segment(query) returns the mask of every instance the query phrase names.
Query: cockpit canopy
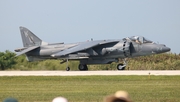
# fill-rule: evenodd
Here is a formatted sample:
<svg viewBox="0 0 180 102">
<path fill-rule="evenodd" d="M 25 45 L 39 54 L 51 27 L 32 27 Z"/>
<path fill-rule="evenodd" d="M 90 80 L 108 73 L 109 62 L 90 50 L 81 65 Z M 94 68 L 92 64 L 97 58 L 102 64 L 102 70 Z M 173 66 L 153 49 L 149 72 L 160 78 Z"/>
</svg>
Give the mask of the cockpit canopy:
<svg viewBox="0 0 180 102">
<path fill-rule="evenodd" d="M 127 39 L 128 39 L 137 43 L 142 43 L 140 44 L 145 43 L 154 43 L 150 40 L 149 40 L 142 36 L 134 36 L 126 38 Z"/>
</svg>

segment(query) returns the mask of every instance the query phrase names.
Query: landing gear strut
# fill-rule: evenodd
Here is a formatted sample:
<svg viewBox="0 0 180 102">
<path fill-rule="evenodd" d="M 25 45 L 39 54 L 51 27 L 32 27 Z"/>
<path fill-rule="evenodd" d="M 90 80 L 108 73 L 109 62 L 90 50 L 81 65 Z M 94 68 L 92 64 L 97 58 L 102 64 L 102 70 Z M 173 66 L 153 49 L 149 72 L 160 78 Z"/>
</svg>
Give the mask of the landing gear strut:
<svg viewBox="0 0 180 102">
<path fill-rule="evenodd" d="M 68 65 L 68 58 L 66 61 L 66 71 L 70 71 L 70 67 Z"/>
<path fill-rule="evenodd" d="M 70 67 L 68 65 L 68 59 L 63 59 L 62 62 L 59 63 L 62 64 L 66 62 L 66 71 L 70 71 Z"/>
</svg>

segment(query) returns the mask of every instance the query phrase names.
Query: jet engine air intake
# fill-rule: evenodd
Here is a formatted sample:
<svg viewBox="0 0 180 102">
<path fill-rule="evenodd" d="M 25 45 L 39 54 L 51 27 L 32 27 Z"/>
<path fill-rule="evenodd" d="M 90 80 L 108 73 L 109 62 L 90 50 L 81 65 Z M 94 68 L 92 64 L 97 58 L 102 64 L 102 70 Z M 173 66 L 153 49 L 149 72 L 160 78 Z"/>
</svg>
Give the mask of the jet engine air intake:
<svg viewBox="0 0 180 102">
<path fill-rule="evenodd" d="M 130 42 L 124 41 L 123 48 L 123 52 L 125 57 L 127 57 L 131 56 L 130 45 L 132 44 Z"/>
</svg>

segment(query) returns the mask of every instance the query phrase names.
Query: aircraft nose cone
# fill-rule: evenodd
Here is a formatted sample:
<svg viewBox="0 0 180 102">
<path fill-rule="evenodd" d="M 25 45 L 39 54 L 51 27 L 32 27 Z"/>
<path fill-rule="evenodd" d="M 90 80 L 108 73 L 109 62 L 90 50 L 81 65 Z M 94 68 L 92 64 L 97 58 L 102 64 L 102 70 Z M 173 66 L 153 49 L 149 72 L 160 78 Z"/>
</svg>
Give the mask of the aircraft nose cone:
<svg viewBox="0 0 180 102">
<path fill-rule="evenodd" d="M 159 45 L 159 46 L 155 52 L 158 53 L 162 53 L 167 52 L 171 50 L 170 48 L 165 46 L 166 45 Z"/>
<path fill-rule="evenodd" d="M 168 46 L 167 48 L 166 45 L 161 45 L 162 47 L 162 52 L 167 52 L 171 50 Z"/>
<path fill-rule="evenodd" d="M 169 47 L 163 47 L 162 50 L 163 52 L 167 52 L 171 50 Z"/>
<path fill-rule="evenodd" d="M 162 50 L 165 52 L 167 52 L 171 50 L 169 47 L 164 47 Z"/>
</svg>

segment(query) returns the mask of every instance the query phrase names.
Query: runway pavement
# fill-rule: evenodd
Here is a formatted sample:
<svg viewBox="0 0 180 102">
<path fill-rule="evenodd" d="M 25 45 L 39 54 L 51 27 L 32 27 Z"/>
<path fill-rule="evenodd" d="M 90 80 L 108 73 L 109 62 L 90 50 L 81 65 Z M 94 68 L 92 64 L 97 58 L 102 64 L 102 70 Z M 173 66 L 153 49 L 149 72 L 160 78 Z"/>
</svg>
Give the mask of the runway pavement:
<svg viewBox="0 0 180 102">
<path fill-rule="evenodd" d="M 150 75 L 148 74 L 153 75 L 180 75 L 180 70 L 163 70 L 165 71 L 160 70 L 156 71 L 158 70 L 147 70 L 139 71 L 135 70 L 137 71 L 0 71 L 0 76 L 82 76 L 99 75 Z"/>
</svg>

